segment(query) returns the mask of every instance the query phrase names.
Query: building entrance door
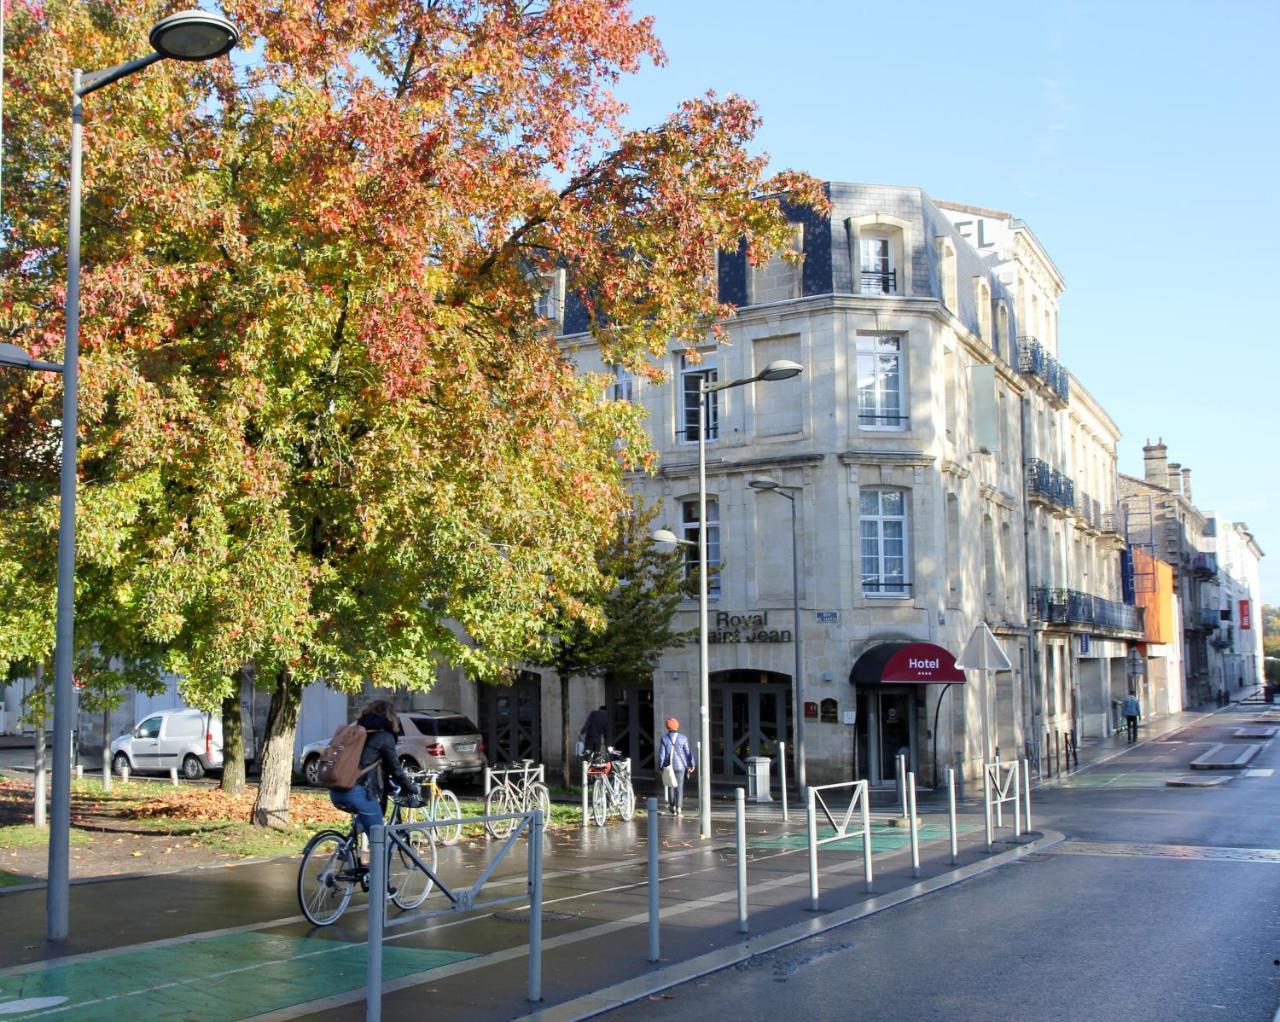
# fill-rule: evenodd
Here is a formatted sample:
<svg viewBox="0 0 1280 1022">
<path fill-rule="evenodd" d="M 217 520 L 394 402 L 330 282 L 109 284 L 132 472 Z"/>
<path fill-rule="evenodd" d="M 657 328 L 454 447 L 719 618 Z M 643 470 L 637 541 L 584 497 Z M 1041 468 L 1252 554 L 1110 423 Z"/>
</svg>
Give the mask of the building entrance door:
<svg viewBox="0 0 1280 1022">
<path fill-rule="evenodd" d="M 747 758 L 755 756 L 775 756 L 779 741 L 790 741 L 792 712 L 790 678 L 770 672 L 747 671 L 718 672 L 712 679 L 711 706 L 712 778 L 723 781 L 740 782 L 747 778 Z"/>
<path fill-rule="evenodd" d="M 490 763 L 512 763 L 524 759 L 541 760 L 541 676 L 533 672 L 522 671 L 511 686 L 483 684 L 480 703 L 480 722 Z"/>
<path fill-rule="evenodd" d="M 653 774 L 655 770 L 654 713 L 654 691 L 652 687 L 634 688 L 629 689 L 611 685 L 607 693 L 610 721 L 609 744 L 631 759 L 633 774 Z"/>
<path fill-rule="evenodd" d="M 915 736 L 916 694 L 912 687 L 886 686 L 860 689 L 857 698 L 858 707 L 855 730 L 855 777 L 868 780 L 873 786 L 897 784 L 897 756 L 901 753 L 908 755 L 908 770 L 918 772 Z"/>
</svg>

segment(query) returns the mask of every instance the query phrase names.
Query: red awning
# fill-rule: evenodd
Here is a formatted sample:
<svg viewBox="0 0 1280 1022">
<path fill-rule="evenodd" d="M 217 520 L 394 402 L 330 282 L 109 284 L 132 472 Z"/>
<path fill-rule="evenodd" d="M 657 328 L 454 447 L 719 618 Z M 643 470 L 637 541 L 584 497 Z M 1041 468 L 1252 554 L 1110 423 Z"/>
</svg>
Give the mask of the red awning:
<svg viewBox="0 0 1280 1022">
<path fill-rule="evenodd" d="M 861 655 L 851 671 L 850 679 L 853 684 L 863 686 L 885 684 L 964 684 L 965 673 L 956 667 L 954 655 L 938 645 L 927 643 L 883 643 L 868 650 Z"/>
</svg>

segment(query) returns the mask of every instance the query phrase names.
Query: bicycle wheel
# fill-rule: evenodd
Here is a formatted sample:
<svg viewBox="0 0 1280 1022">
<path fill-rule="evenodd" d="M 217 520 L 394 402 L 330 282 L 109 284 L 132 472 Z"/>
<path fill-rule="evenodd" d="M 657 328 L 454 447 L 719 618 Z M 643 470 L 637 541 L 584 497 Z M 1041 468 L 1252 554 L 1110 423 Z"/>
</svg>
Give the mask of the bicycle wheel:
<svg viewBox="0 0 1280 1022">
<path fill-rule="evenodd" d="M 491 790 L 485 801 L 485 817 L 510 813 L 514 811 L 510 792 L 504 787 L 499 787 Z M 505 838 L 511 834 L 515 826 L 515 820 L 508 819 L 500 821 L 487 821 L 485 825 L 487 831 L 493 838 L 500 839 Z"/>
<path fill-rule="evenodd" d="M 530 785 L 527 805 L 528 809 L 541 809 L 544 831 L 550 820 L 551 804 L 549 789 L 546 785 L 540 782 L 536 782 Z"/>
<path fill-rule="evenodd" d="M 592 785 L 590 804 L 591 813 L 595 823 L 599 826 L 604 826 L 607 818 L 608 810 L 608 789 L 604 778 L 597 778 Z"/>
<path fill-rule="evenodd" d="M 390 849 L 388 868 L 388 886 L 395 891 L 391 896 L 392 902 L 404 911 L 418 907 L 428 896 L 434 885 L 432 878 L 422 870 L 406 850 L 397 844 Z M 425 831 L 411 831 L 401 836 L 417 858 L 433 872 L 436 868 L 437 859 L 435 840 Z"/>
<path fill-rule="evenodd" d="M 461 807 L 458 799 L 451 791 L 440 789 L 432 807 L 433 819 L 438 820 L 461 820 Z M 440 842 L 445 845 L 454 845 L 459 841 L 462 835 L 462 823 L 454 824 L 436 828 L 435 833 Z"/>
<path fill-rule="evenodd" d="M 297 888 L 300 907 L 309 921 L 316 926 L 330 925 L 338 919 L 348 905 L 356 883 L 356 864 L 349 836 L 335 831 L 322 831 L 314 836 L 304 850 L 298 876 Z"/>
<path fill-rule="evenodd" d="M 623 821 L 631 821 L 635 817 L 637 801 L 635 793 L 629 783 L 623 783 L 621 798 L 621 817 Z"/>
</svg>

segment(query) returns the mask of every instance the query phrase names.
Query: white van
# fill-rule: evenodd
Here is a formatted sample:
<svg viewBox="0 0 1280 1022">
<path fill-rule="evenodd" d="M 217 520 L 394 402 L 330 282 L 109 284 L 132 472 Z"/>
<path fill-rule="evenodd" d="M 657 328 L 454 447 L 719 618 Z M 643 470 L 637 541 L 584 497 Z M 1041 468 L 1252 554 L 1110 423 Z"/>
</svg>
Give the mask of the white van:
<svg viewBox="0 0 1280 1022">
<path fill-rule="evenodd" d="M 133 772 L 165 772 L 176 766 L 188 780 L 200 779 L 210 769 L 220 769 L 223 764 L 223 739 L 221 715 L 208 713 L 194 709 L 175 709 L 156 712 L 143 719 L 132 731 L 113 740 L 111 744 L 111 762 L 116 773 L 121 773 L 126 766 Z"/>
</svg>

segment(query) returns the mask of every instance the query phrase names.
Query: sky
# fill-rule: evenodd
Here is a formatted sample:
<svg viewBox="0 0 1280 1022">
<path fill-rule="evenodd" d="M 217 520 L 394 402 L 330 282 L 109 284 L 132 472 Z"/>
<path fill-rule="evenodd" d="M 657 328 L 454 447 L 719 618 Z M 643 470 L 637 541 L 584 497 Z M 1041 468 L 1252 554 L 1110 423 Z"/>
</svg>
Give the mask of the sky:
<svg viewBox="0 0 1280 1022">
<path fill-rule="evenodd" d="M 1120 427 L 1119 470 L 1141 477 L 1143 443 L 1163 437 L 1170 460 L 1191 468 L 1195 504 L 1250 527 L 1263 551 L 1263 599 L 1280 603 L 1280 465 L 1271 465 L 1280 398 L 1276 295 L 1280 289 L 1280 60 L 1280 0 L 1020 2 L 876 4 L 814 0 L 631 0 L 635 15 L 652 14 L 669 62 L 620 82 L 616 93 L 631 105 L 630 126 L 656 123 L 683 99 L 713 90 L 756 100 L 763 122 L 757 141 L 776 169 L 794 167 L 826 180 L 921 186 L 931 197 L 1008 211 L 1027 222 L 1067 280 L 1060 320 L 1060 358 Z"/>
</svg>

